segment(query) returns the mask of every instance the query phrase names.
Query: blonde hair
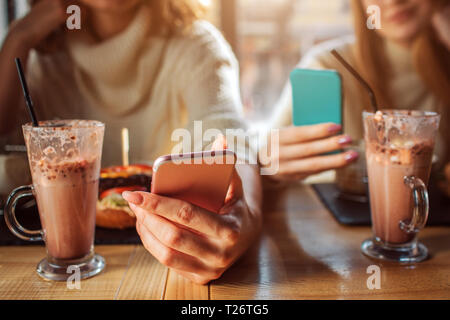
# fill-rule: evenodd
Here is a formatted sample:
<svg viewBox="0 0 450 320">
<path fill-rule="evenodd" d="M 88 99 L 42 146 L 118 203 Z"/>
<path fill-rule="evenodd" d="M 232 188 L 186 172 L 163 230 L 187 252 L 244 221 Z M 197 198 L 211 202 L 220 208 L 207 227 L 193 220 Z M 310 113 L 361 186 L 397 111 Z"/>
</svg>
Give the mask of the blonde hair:
<svg viewBox="0 0 450 320">
<path fill-rule="evenodd" d="M 197 0 L 147 0 L 145 1 L 151 9 L 152 15 L 152 34 L 171 35 L 188 30 L 196 20 L 200 19 L 206 13 L 206 8 Z"/>
<path fill-rule="evenodd" d="M 184 33 L 188 31 L 195 21 L 202 18 L 207 11 L 204 5 L 201 4 L 199 0 L 141 0 L 142 5 L 146 5 L 150 8 L 151 14 L 151 26 L 150 35 L 154 35 L 170 37 L 178 33 Z M 64 49 L 64 42 L 63 38 L 66 31 L 62 26 L 49 35 L 45 41 L 41 42 L 36 49 L 41 53 L 46 53 L 50 54 Z M 29 0 L 31 7 L 41 0 Z"/>
<path fill-rule="evenodd" d="M 367 17 L 361 0 L 352 0 L 352 4 L 354 20 L 356 41 L 356 63 L 358 69 L 373 88 L 377 96 L 381 106 L 392 106 L 395 102 L 389 89 L 389 78 L 390 63 L 387 58 L 384 49 L 384 42 L 381 36 L 377 34 L 374 30 L 369 30 L 366 25 L 366 21 Z M 450 109 L 450 53 L 438 37 L 431 24 L 417 36 L 414 42 L 412 49 L 414 67 L 427 88 L 431 92 Z M 437 8 L 445 1 L 433 0 L 433 5 Z"/>
</svg>

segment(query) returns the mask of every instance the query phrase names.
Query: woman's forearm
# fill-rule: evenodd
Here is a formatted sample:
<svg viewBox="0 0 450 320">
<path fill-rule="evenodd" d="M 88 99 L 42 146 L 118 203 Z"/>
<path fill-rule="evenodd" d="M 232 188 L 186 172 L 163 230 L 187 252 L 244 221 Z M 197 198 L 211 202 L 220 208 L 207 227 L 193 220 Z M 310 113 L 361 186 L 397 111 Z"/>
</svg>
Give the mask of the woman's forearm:
<svg viewBox="0 0 450 320">
<path fill-rule="evenodd" d="M 243 164 L 236 165 L 236 169 L 241 179 L 244 195 L 245 200 L 249 209 L 251 213 L 254 224 L 255 230 L 259 231 L 262 225 L 262 184 L 259 166 L 255 165 Z"/>
<path fill-rule="evenodd" d="M 65 1 L 43 0 L 36 3 L 28 14 L 24 17 L 18 20 L 14 21 L 10 28 L 8 35 L 0 52 L 0 69 L 1 73 L 0 82 L 0 134 L 9 132 L 13 129 L 17 115 L 16 108 L 21 102 L 21 90 L 20 85 L 15 67 L 14 58 L 18 57 L 22 59 L 22 64 L 26 69 L 28 55 L 29 51 L 34 48 L 45 39 L 53 32 L 62 25 L 66 18 Z"/>
<path fill-rule="evenodd" d="M 19 38 L 15 39 L 11 37 L 6 37 L 4 44 L 0 51 L 0 68 L 2 76 L 0 78 L 0 134 L 5 134 L 10 132 L 13 128 L 18 114 L 17 110 L 17 106 L 20 105 L 21 93 L 20 85 L 14 60 L 17 57 L 21 58 L 23 66 L 26 67 L 28 52 L 20 43 Z"/>
</svg>

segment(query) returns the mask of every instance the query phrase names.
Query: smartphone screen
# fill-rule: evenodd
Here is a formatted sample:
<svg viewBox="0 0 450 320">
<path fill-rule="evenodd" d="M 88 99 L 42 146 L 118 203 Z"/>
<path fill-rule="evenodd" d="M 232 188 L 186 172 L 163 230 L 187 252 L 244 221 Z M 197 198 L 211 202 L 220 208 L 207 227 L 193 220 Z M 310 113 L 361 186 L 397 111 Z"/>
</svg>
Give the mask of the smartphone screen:
<svg viewBox="0 0 450 320">
<path fill-rule="evenodd" d="M 209 151 L 176 155 L 169 155 L 158 158 L 154 164 L 151 191 L 153 193 L 186 201 L 193 204 L 213 212 L 219 212 L 224 203 L 235 167 L 236 159 L 236 155 L 231 150 L 222 150 L 220 151 Z"/>
<path fill-rule="evenodd" d="M 293 124 L 296 126 L 311 125 L 331 122 L 343 125 L 342 110 L 342 83 L 341 78 L 338 72 L 333 70 L 296 69 L 291 72 L 290 79 L 292 87 L 293 101 Z"/>
</svg>

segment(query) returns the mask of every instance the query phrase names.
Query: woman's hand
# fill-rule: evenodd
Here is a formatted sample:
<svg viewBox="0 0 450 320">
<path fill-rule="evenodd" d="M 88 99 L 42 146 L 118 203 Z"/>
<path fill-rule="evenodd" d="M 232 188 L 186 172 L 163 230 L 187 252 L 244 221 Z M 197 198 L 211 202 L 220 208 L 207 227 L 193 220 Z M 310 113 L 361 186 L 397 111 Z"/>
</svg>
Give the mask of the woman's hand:
<svg viewBox="0 0 450 320">
<path fill-rule="evenodd" d="M 261 223 L 261 212 L 252 212 L 244 199 L 241 180 L 237 172 L 235 172 L 227 197 L 226 202 L 219 214 L 208 211 L 184 201 L 143 192 L 126 192 L 122 195 L 129 203 L 130 207 L 136 215 L 137 219 L 136 228 L 146 249 L 163 264 L 173 269 L 178 273 L 196 283 L 205 284 L 212 280 L 219 278 L 226 269 L 248 248 L 255 236 L 259 231 Z"/>
<path fill-rule="evenodd" d="M 13 43 L 15 48 L 20 48 L 20 50 L 25 51 L 20 53 L 27 53 L 30 49 L 35 48 L 54 31 L 61 26 L 67 17 L 65 1 L 61 0 L 41 0 L 36 3 L 25 17 L 13 22 L 7 37 L 5 41 L 5 45 Z"/>
<path fill-rule="evenodd" d="M 342 149 L 351 144 L 352 140 L 350 136 L 344 135 L 334 136 L 341 130 L 341 126 L 333 123 L 325 123 L 316 125 L 284 128 L 279 130 L 279 141 L 278 150 L 268 142 L 268 150 L 264 151 L 271 163 L 264 163 L 264 167 L 273 168 L 277 167 L 274 162 L 278 162 L 278 172 L 270 177 L 275 180 L 284 181 L 304 179 L 310 175 L 319 173 L 323 171 L 344 167 L 357 159 L 359 154 L 355 151 L 349 151 L 337 154 L 327 155 L 322 154 Z"/>
<path fill-rule="evenodd" d="M 244 164 L 236 166 L 223 206 L 219 213 L 213 213 L 184 201 L 143 192 L 126 192 L 122 195 L 129 203 L 130 207 L 136 215 L 137 219 L 136 228 L 146 249 L 163 264 L 173 269 L 178 273 L 196 283 L 205 284 L 212 280 L 216 279 L 244 253 L 259 232 L 262 224 L 262 214 L 261 210 L 262 194 L 259 167 Z M 225 136 L 219 136 L 213 144 L 212 150 L 221 150 L 227 148 Z"/>
</svg>

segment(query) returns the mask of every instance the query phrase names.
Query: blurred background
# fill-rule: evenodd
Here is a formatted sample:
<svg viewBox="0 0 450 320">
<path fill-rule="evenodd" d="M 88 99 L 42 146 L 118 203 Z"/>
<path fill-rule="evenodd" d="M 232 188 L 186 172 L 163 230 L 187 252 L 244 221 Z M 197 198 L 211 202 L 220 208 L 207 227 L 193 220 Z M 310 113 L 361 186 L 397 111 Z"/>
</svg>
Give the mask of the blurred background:
<svg viewBox="0 0 450 320">
<path fill-rule="evenodd" d="M 351 21 L 349 0 L 329 0 L 325 1 L 305 0 L 200 0 L 209 10 L 207 18 L 222 31 L 232 47 L 239 60 L 241 69 L 241 93 L 247 117 L 254 121 L 261 121 L 270 113 L 288 79 L 289 72 L 293 69 L 300 59 L 313 45 L 329 39 L 351 33 Z M 28 0 L 0 0 L 0 41 L 4 38 L 9 22 L 16 18 L 24 15 L 28 9 Z"/>
<path fill-rule="evenodd" d="M 309 49 L 316 44 L 337 37 L 352 33 L 351 23 L 350 0 L 330 0 L 324 1 L 306 0 L 204 0 L 202 2 L 210 7 L 210 13 L 208 19 L 216 25 L 223 33 L 232 46 L 235 53 L 239 60 L 241 69 L 241 88 L 242 98 L 247 116 L 254 121 L 262 120 L 271 112 L 288 78 L 290 72 Z"/>
</svg>

